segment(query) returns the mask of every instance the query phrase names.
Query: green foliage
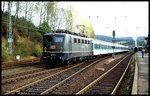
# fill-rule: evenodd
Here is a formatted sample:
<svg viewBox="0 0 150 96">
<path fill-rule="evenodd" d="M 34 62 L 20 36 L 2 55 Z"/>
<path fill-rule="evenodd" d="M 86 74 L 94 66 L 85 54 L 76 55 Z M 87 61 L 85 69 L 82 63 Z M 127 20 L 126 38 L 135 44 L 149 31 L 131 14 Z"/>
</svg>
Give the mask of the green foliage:
<svg viewBox="0 0 150 96">
<path fill-rule="evenodd" d="M 30 40 L 33 42 L 41 44 L 43 43 L 43 36 L 38 32 L 33 32 L 35 33 L 32 32 L 30 36 Z"/>
<path fill-rule="evenodd" d="M 81 17 L 82 21 L 82 25 L 86 26 L 85 27 L 84 31 L 87 37 L 92 38 L 96 38 L 96 36 L 93 29 L 92 25 L 84 19 L 82 18 Z"/>
<path fill-rule="evenodd" d="M 22 57 L 20 58 L 25 58 L 29 56 L 31 56 L 40 57 L 42 53 L 42 48 L 43 36 L 38 31 L 39 29 L 35 27 L 33 23 L 28 21 L 22 17 L 17 19 L 17 23 L 15 25 L 16 19 L 13 15 L 12 18 L 12 25 L 13 41 L 14 41 L 13 44 L 13 56 L 9 56 L 8 51 L 6 49 L 6 39 L 7 23 L 7 12 L 3 13 L 2 11 L 2 18 L 1 35 L 2 38 L 1 39 L 2 41 L 1 46 L 2 44 L 1 49 L 1 53 L 2 51 L 1 58 L 2 62 L 6 62 L 14 60 L 14 58 L 16 55 L 20 55 Z M 50 27 L 46 27 L 48 26 L 45 27 L 50 29 Z M 30 36 L 29 37 L 29 38 L 26 37 Z"/>
<path fill-rule="evenodd" d="M 7 25 L 6 20 L 4 23 L 4 20 L 1 26 L 1 35 L 5 37 L 6 39 L 6 33 L 7 29 L 6 31 Z"/>
<path fill-rule="evenodd" d="M 27 37 L 28 33 L 28 29 L 26 28 L 24 28 L 20 26 L 17 27 L 18 35 L 19 35 L 23 37 Z"/>
<path fill-rule="evenodd" d="M 24 57 L 26 56 L 30 56 L 32 51 L 31 49 L 33 44 L 31 44 L 33 43 L 28 40 L 23 38 L 22 38 L 20 39 L 19 39 L 14 49 L 14 53 L 13 51 L 14 55 L 20 55 Z"/>
<path fill-rule="evenodd" d="M 41 34 L 42 36 L 47 33 L 51 33 L 52 32 L 51 28 L 45 20 L 39 27 L 39 30 L 38 30 Z"/>
<path fill-rule="evenodd" d="M 25 38 L 20 38 L 17 43 L 17 44 L 14 49 L 14 53 L 15 57 L 17 55 L 19 55 L 23 57 L 32 56 L 36 56 L 37 57 L 41 56 L 42 52 L 42 47 L 38 44 L 36 44 L 30 41 Z"/>
<path fill-rule="evenodd" d="M 42 47 L 41 49 L 40 45 L 36 44 L 33 48 L 32 46 L 32 54 L 30 55 L 34 56 L 39 57 L 42 55 Z"/>
<path fill-rule="evenodd" d="M 1 48 L 2 46 L 1 53 L 2 51 L 1 56 L 2 63 L 3 62 L 5 62 L 9 60 L 10 58 L 10 57 L 7 50 L 6 49 L 6 41 L 4 37 L 2 36 L 1 40 L 2 40 Z"/>
<path fill-rule="evenodd" d="M 74 10 L 72 6 L 70 6 L 69 11 L 68 9 L 65 17 L 66 21 L 66 24 L 67 30 L 72 30 L 73 28 L 74 21 L 75 17 L 74 18 L 75 13 L 74 15 Z"/>
<path fill-rule="evenodd" d="M 145 44 L 144 40 L 137 40 L 137 45 L 140 46 L 146 46 L 146 42 Z"/>
</svg>

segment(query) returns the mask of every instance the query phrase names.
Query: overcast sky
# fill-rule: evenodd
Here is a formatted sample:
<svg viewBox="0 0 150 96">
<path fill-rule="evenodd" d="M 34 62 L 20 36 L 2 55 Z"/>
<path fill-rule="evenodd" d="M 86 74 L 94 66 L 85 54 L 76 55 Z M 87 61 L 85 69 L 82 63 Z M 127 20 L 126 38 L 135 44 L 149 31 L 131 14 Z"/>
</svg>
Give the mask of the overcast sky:
<svg viewBox="0 0 150 96">
<path fill-rule="evenodd" d="M 131 2 L 127 1 L 121 2 L 122 1 L 117 2 L 117 1 L 110 2 L 98 1 L 90 2 L 86 1 L 80 2 L 74 1 L 76 2 L 68 1 L 60 1 L 59 3 L 63 4 L 61 5 L 68 8 L 70 8 L 67 6 L 73 6 L 77 14 L 87 20 L 93 27 L 94 31 L 96 35 L 101 35 L 112 36 L 112 31 L 115 30 L 116 32 L 116 37 L 125 37 L 130 36 L 135 38 L 138 36 L 148 36 L 148 26 L 149 16 L 148 11 L 149 4 L 148 6 L 148 1 L 138 2 Z M 36 22 L 38 17 L 36 16 L 34 16 L 33 21 Z"/>
<path fill-rule="evenodd" d="M 148 13 L 148 2 L 109 2 L 100 2 L 96 1 L 94 2 L 61 2 L 64 4 L 68 4 L 73 6 L 76 12 L 92 24 L 94 31 L 96 35 L 101 35 L 112 36 L 112 30 L 116 30 L 116 37 L 124 37 L 129 36 L 133 37 L 140 36 L 148 36 L 148 22 L 149 18 Z"/>
</svg>

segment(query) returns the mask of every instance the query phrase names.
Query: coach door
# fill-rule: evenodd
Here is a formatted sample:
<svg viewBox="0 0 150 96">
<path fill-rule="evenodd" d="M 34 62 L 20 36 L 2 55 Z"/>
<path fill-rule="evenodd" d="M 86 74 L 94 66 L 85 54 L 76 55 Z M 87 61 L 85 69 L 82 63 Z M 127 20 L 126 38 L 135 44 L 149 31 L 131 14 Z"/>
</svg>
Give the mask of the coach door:
<svg viewBox="0 0 150 96">
<path fill-rule="evenodd" d="M 69 36 L 69 53 L 72 53 L 72 38 L 73 37 Z"/>
</svg>

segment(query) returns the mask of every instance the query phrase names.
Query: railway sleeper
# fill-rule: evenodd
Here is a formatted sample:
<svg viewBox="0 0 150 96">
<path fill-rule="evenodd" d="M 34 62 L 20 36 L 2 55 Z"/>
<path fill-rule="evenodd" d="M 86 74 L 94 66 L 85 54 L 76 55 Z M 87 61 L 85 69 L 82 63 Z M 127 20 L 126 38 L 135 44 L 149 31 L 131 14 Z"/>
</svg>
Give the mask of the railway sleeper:
<svg viewBox="0 0 150 96">
<path fill-rule="evenodd" d="M 104 86 L 94 86 L 93 90 L 94 89 L 101 89 L 105 88 L 106 89 L 110 89 L 114 87 L 110 87 L 106 86 L 108 87 Z"/>
<path fill-rule="evenodd" d="M 93 95 L 103 95 L 110 94 L 110 92 L 105 92 L 107 91 L 104 92 L 96 90 L 91 90 L 93 91 L 90 91 L 84 94 Z"/>
</svg>

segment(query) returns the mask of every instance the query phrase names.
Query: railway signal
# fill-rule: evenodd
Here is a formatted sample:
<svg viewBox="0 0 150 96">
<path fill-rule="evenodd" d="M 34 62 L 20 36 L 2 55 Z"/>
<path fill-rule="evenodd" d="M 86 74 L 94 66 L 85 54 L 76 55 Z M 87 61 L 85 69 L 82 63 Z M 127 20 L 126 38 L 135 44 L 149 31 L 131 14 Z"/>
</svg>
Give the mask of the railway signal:
<svg viewBox="0 0 150 96">
<path fill-rule="evenodd" d="M 113 41 L 113 47 L 112 45 L 113 51 L 112 58 L 115 58 L 114 50 L 115 48 L 114 44 L 115 40 L 115 31 L 114 29 L 112 34 L 113 36 L 112 43 Z"/>
</svg>

